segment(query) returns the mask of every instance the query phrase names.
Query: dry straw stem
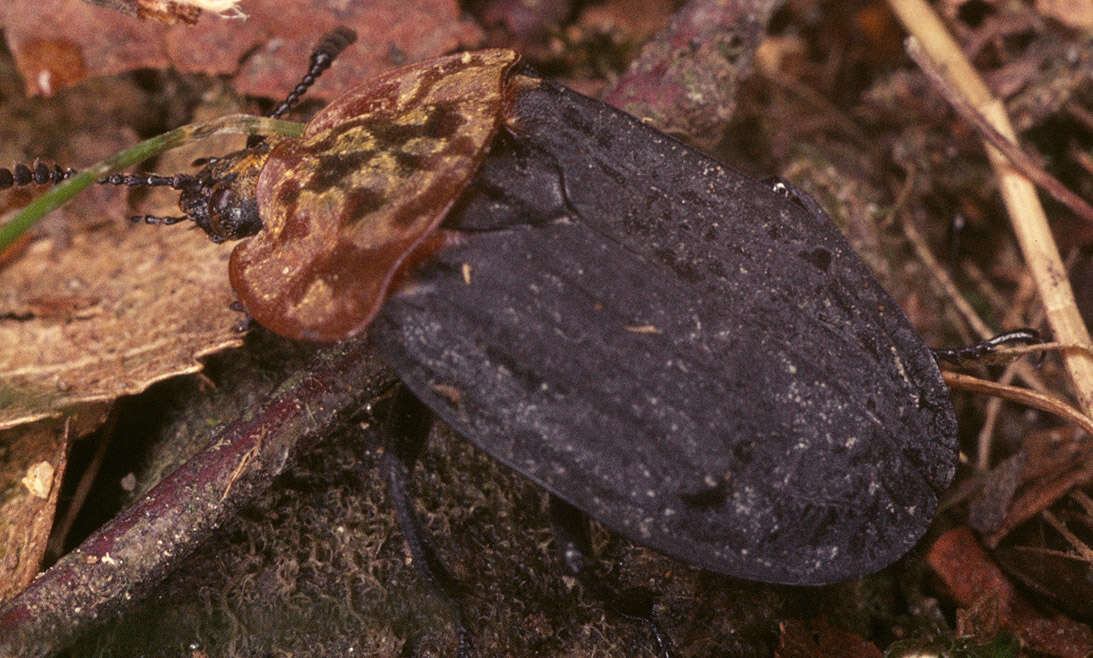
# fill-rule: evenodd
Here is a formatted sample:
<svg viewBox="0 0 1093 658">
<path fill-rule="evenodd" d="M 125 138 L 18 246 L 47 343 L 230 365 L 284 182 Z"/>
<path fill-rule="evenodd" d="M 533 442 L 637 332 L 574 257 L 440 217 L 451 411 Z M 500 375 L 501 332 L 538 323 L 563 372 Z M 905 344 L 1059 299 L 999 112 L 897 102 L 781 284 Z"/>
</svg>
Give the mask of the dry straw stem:
<svg viewBox="0 0 1093 658">
<path fill-rule="evenodd" d="M 947 385 L 951 388 L 992 395 L 1009 400 L 1053 414 L 1079 426 L 1089 434 L 1093 436 L 1093 419 L 1068 404 L 1063 400 L 1051 395 L 1041 393 L 1025 388 L 1013 386 L 979 378 L 969 375 L 945 370 L 942 374 Z"/>
<path fill-rule="evenodd" d="M 1033 184 L 1021 174 L 1000 151 L 985 141 L 985 146 L 991 162 L 1019 244 L 1043 302 L 1047 318 L 1057 341 L 1068 344 L 1090 344 L 1089 333 L 1079 314 L 1064 266 Z M 984 117 L 991 127 L 1012 143 L 1017 144 L 1015 132 L 1006 115 L 1003 103 L 993 96 L 936 14 L 923 0 L 889 0 L 889 4 L 911 34 L 908 46 L 917 56 L 928 58 L 950 86 L 965 98 L 968 104 Z M 1073 393 L 1081 409 L 1088 415 L 1093 409 L 1093 358 L 1083 350 L 1069 350 L 1062 353 Z"/>
</svg>

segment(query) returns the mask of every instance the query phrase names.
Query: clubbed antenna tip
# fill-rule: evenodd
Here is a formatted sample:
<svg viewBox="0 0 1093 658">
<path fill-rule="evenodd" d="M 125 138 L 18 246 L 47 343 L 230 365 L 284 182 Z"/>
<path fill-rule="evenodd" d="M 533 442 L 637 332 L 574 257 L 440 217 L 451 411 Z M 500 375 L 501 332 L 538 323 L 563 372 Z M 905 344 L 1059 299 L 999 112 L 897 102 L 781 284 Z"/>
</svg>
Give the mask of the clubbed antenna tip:
<svg viewBox="0 0 1093 658">
<path fill-rule="evenodd" d="M 342 51 L 356 40 L 357 36 L 354 30 L 340 25 L 323 36 L 313 50 L 310 58 L 308 70 L 295 87 L 270 115 L 270 118 L 278 118 L 286 113 L 299 102 L 300 98 L 325 70 L 329 68 L 333 61 Z"/>
<path fill-rule="evenodd" d="M 14 165 L 12 169 L 0 168 L 0 190 L 16 186 L 26 186 L 32 184 L 54 184 L 59 183 L 77 173 L 74 169 L 63 169 L 56 165 L 51 168 L 40 162 L 36 162 L 33 167 L 20 163 Z"/>
</svg>

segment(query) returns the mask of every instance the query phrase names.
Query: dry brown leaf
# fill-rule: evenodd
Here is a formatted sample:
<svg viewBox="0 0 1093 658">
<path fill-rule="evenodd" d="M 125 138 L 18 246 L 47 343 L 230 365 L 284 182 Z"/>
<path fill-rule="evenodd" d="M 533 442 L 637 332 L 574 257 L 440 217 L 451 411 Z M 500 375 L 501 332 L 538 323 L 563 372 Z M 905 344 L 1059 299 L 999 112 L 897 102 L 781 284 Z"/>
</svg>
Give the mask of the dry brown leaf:
<svg viewBox="0 0 1093 658">
<path fill-rule="evenodd" d="M 0 442 L 6 448 L 0 452 L 0 481 L 18 484 L 9 488 L 0 502 L 0 572 L 0 601 L 6 600 L 26 586 L 36 575 L 49 538 L 61 483 L 67 461 L 67 446 L 69 438 L 82 435 L 101 423 L 104 414 L 102 406 L 95 408 L 86 408 L 76 415 L 4 432 Z"/>
<path fill-rule="evenodd" d="M 789 619 L 780 623 L 780 631 L 779 646 L 775 653 L 776 658 L 808 658 L 818 656 L 825 656 L 829 658 L 881 658 L 882 652 L 871 642 L 854 633 L 843 630 L 835 625 L 825 616 L 808 620 Z"/>
<path fill-rule="evenodd" d="M 41 0 L 33 3 L 11 2 L 0 4 L 0 24 L 5 25 L 5 35 L 24 80 L 28 94 L 50 95 L 58 90 L 91 76 L 114 73 L 142 67 L 161 68 L 169 63 L 161 41 L 166 27 L 148 24 L 113 11 L 92 6 L 77 0 Z"/>
<path fill-rule="evenodd" d="M 22 257 L 0 273 L 0 425 L 0 429 L 56 414 L 76 403 L 111 400 L 120 395 L 138 393 L 153 382 L 179 374 L 199 371 L 199 357 L 242 342 L 234 327 L 242 318 L 227 307 L 233 298 L 225 273 L 230 247 L 214 245 L 198 231 L 156 229 L 139 226 L 124 231 L 115 224 L 105 229 L 73 236 L 71 247 L 58 251 L 51 239 L 34 242 Z"/>
<path fill-rule="evenodd" d="M 7 254 L 0 278 L 0 428 L 57 414 L 66 406 L 88 400 L 106 400 L 141 390 L 161 378 L 198 369 L 197 356 L 240 341 L 232 328 L 241 318 L 226 308 L 233 298 L 227 287 L 224 261 L 228 248 L 217 249 L 191 230 L 162 231 L 128 225 L 124 189 L 97 185 L 45 220 L 35 231 L 36 238 Z M 103 79 L 87 82 L 51 99 L 13 100 L 0 107 L 0 160 L 25 161 L 34 154 L 49 153 L 62 157 L 61 164 L 78 166 L 99 159 L 135 142 L 137 136 L 123 122 L 138 117 L 144 97 L 125 81 Z M 30 187 L 0 192 L 0 210 L 21 206 L 41 190 Z M 163 206 L 141 210 L 174 213 L 172 197 Z"/>
<path fill-rule="evenodd" d="M 203 7 L 203 0 L 83 0 L 87 3 L 118 11 L 129 16 L 139 17 L 144 20 L 154 20 L 168 25 L 178 23 L 195 24 L 203 8 L 208 8 L 221 15 L 234 17 L 241 15 L 235 6 L 238 0 L 217 0 L 215 7 Z"/>
<path fill-rule="evenodd" d="M 74 0 L 43 0 L 34 3 L 0 2 L 0 20 L 29 94 L 49 94 L 88 77 L 144 68 L 174 68 L 185 73 L 236 74 L 236 88 L 247 94 L 280 97 L 292 88 L 304 68 L 310 50 L 320 36 L 338 24 L 357 30 L 360 40 L 318 84 L 314 95 L 327 97 L 395 64 L 478 44 L 482 37 L 480 29 L 464 20 L 456 0 L 374 0 L 367 3 L 347 3 L 331 0 L 286 3 L 275 0 L 249 0 L 244 7 L 248 20 L 227 20 L 205 12 L 194 26 L 155 24 Z"/>
<path fill-rule="evenodd" d="M 176 2 L 172 0 L 134 0 L 133 4 L 137 17 L 148 20 L 155 20 L 167 24 L 183 23 L 192 25 L 196 23 L 202 11 L 199 7 L 186 2 Z"/>
<path fill-rule="evenodd" d="M 1093 633 L 1088 626 L 1062 616 L 1046 617 L 1020 595 L 1011 583 L 985 552 L 967 528 L 959 527 L 946 532 L 933 543 L 927 555 L 927 561 L 949 590 L 952 596 L 964 610 L 957 613 L 965 633 L 979 635 L 985 640 L 1001 629 L 1015 633 L 1033 650 L 1048 655 L 1088 655 L 1093 649 Z"/>
</svg>

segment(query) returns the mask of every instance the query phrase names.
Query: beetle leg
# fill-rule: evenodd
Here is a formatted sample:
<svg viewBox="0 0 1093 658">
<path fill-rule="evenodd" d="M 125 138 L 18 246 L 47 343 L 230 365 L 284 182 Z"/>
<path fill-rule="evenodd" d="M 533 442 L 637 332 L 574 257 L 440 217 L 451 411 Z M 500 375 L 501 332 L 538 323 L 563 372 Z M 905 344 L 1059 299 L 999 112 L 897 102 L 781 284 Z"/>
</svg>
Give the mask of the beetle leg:
<svg viewBox="0 0 1093 658">
<path fill-rule="evenodd" d="M 241 334 L 249 332 L 255 325 L 253 317 L 248 314 L 242 303 L 237 300 L 232 302 L 228 306 L 229 309 L 242 315 L 241 319 L 233 328 L 234 332 Z"/>
<path fill-rule="evenodd" d="M 550 495 L 550 511 L 552 527 L 559 558 L 565 570 L 575 577 L 581 578 L 585 574 L 591 546 L 587 516 L 576 508 L 555 496 Z"/>
<path fill-rule="evenodd" d="M 469 656 L 473 647 L 457 594 L 457 583 L 435 552 L 432 538 L 418 517 L 409 488 L 410 475 L 417 460 L 425 448 L 432 423 L 432 412 L 403 386 L 399 386 L 391 403 L 391 408 L 385 422 L 386 447 L 382 462 L 388 493 L 404 536 L 419 574 L 453 613 L 458 633 L 458 656 Z"/>
<path fill-rule="evenodd" d="M 1038 332 L 1030 328 L 1023 328 L 1000 334 L 971 345 L 954 348 L 944 348 L 932 349 L 935 359 L 957 365 L 967 361 L 980 360 L 994 352 L 997 348 L 1012 345 L 1034 345 L 1043 342 Z M 1042 351 L 1040 357 L 1041 361 L 1043 357 Z"/>
<path fill-rule="evenodd" d="M 170 225 L 182 222 L 189 218 L 185 216 L 160 216 L 144 215 L 130 217 L 130 221 L 133 223 L 143 223 L 151 225 L 155 224 Z"/>
<path fill-rule="evenodd" d="M 671 641 L 655 621 L 652 607 L 654 599 L 649 592 L 642 590 L 633 590 L 621 592 L 601 579 L 590 565 L 591 545 L 587 514 L 555 496 L 550 495 L 550 515 L 559 557 L 564 569 L 581 582 L 583 586 L 601 601 L 606 608 L 625 617 L 648 625 L 658 646 L 659 654 L 665 658 L 671 656 Z"/>
</svg>

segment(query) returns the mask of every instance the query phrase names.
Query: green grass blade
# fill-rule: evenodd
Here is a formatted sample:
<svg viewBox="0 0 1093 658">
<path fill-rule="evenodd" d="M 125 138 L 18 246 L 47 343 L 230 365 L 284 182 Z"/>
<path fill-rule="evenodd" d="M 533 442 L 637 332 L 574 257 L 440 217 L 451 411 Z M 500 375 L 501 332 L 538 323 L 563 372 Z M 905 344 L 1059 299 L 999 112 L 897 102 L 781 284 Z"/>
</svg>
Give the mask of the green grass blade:
<svg viewBox="0 0 1093 658">
<path fill-rule="evenodd" d="M 209 121 L 185 125 L 139 143 L 111 157 L 90 166 L 34 200 L 0 228 L 0 252 L 7 247 L 42 217 L 64 204 L 81 191 L 105 176 L 125 169 L 164 151 L 218 134 L 239 133 L 251 135 L 274 135 L 297 136 L 302 135 L 303 125 L 299 123 L 240 114 L 221 117 Z"/>
</svg>

